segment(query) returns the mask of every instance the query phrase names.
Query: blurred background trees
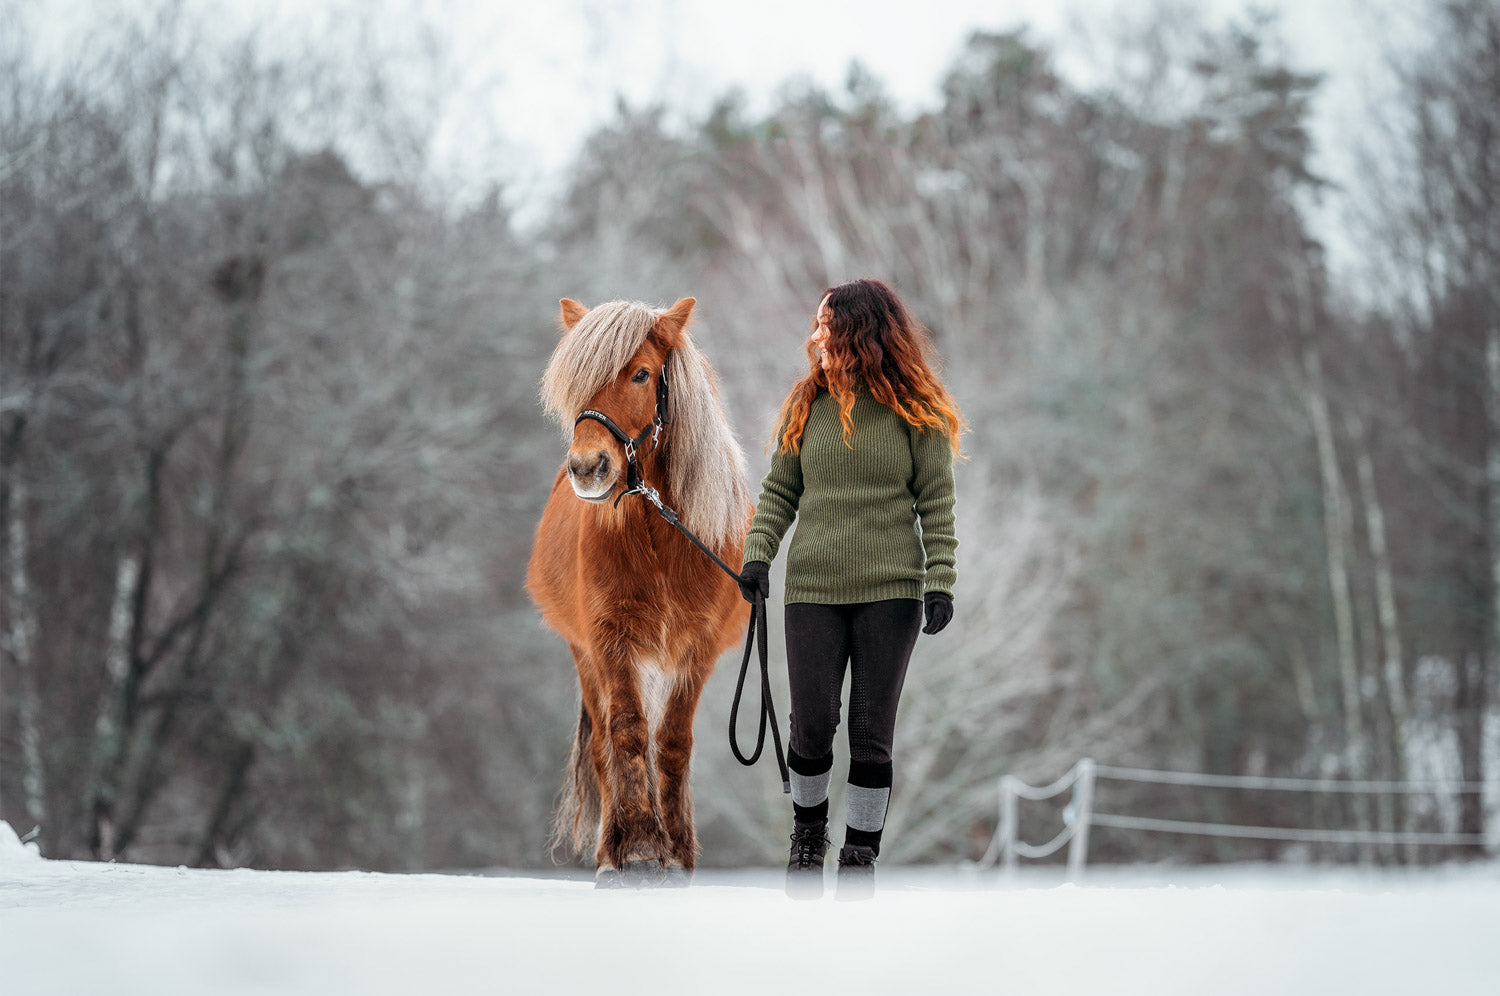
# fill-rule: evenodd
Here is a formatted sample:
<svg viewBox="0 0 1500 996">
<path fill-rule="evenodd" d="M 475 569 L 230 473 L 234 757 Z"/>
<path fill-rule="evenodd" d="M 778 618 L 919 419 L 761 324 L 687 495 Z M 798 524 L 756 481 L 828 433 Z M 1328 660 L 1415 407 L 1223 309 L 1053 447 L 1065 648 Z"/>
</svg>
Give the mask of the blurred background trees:
<svg viewBox="0 0 1500 996">
<path fill-rule="evenodd" d="M 1085 752 L 1114 763 L 1220 772 L 1396 779 L 1494 779 L 1497 525 L 1500 521 L 1500 214 L 1496 213 L 1500 11 L 1491 0 L 1433 2 L 1434 44 L 1406 62 L 1377 147 L 1363 252 L 1382 292 L 1370 300 L 1334 283 L 1305 218 L 1309 198 L 1338 196 L 1314 172 L 1308 114 L 1319 81 L 1280 64 L 1265 20 L 1215 33 L 1162 13 L 1113 41 L 1136 72 L 1084 91 L 1026 34 L 976 34 L 948 72 L 940 107 L 904 116 L 858 64 L 840 94 L 794 84 L 763 117 L 729 93 L 699 122 L 671 123 L 663 108 L 625 106 L 585 143 L 544 223 L 517 228 L 508 190 L 456 204 L 431 181 L 429 119 L 372 52 L 353 69 L 246 38 L 220 47 L 171 17 L 120 27 L 108 60 L 62 75 L 42 73 L 15 38 L 4 52 L 0 144 L 0 818 L 39 833 L 49 856 L 295 868 L 537 866 L 577 695 L 566 647 L 540 627 L 521 587 L 532 531 L 562 449 L 534 394 L 556 334 L 556 299 L 700 299 L 697 338 L 718 369 L 757 476 L 780 394 L 806 362 L 800 346 L 822 287 L 864 273 L 889 279 L 930 327 L 972 429 L 960 469 L 960 611 L 947 634 L 919 644 L 902 715 L 890 852 L 900 860 L 957 860 L 984 852 L 1001 772 L 1049 780 Z M 695 789 L 707 865 L 761 862 L 776 854 L 786 817 L 772 778 L 734 766 L 722 744 L 732 678 L 724 666 L 701 707 Z M 1109 806 L 1224 822 L 1485 832 L 1482 797 L 1290 804 L 1130 787 Z M 1281 848 L 1099 832 L 1094 854 L 1107 859 L 1273 857 Z M 1418 861 L 1436 854 L 1327 848 L 1319 856 Z M 439 52 L 403 76 L 439 79 Z"/>
</svg>

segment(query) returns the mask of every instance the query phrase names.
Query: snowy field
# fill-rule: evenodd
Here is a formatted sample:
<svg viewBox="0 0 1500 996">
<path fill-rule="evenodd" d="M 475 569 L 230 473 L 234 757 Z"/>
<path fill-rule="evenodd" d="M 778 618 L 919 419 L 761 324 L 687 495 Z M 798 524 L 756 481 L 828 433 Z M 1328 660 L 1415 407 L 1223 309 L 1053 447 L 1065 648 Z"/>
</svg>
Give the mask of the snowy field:
<svg viewBox="0 0 1500 996">
<path fill-rule="evenodd" d="M 0 822 L 0 993 L 10 996 L 63 993 L 219 994 L 553 993 L 855 993 L 1306 994 L 1500 994 L 1500 867 L 1456 867 L 1419 873 L 1298 872 L 1261 869 L 1090 870 L 1085 886 L 1063 885 L 1050 869 L 1003 883 L 994 872 L 882 870 L 882 892 L 868 903 L 791 902 L 771 873 L 700 873 L 689 889 L 642 892 L 595 892 L 587 881 L 544 878 L 197 870 L 42 860 Z"/>
</svg>

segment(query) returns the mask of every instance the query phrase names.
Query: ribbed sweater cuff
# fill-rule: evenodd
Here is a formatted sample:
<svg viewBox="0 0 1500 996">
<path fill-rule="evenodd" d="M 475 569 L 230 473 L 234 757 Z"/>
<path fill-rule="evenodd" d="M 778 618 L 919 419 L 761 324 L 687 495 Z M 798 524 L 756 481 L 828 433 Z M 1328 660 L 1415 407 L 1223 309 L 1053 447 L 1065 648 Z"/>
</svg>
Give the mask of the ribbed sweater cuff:
<svg viewBox="0 0 1500 996">
<path fill-rule="evenodd" d="M 756 535 L 752 534 L 746 538 L 743 555 L 743 563 L 748 563 L 759 561 L 770 564 L 774 561 L 776 550 L 768 543 Z"/>
<path fill-rule="evenodd" d="M 928 571 L 925 578 L 924 593 L 941 592 L 952 597 L 954 586 L 956 582 L 956 572 L 949 568 L 935 568 Z"/>
</svg>

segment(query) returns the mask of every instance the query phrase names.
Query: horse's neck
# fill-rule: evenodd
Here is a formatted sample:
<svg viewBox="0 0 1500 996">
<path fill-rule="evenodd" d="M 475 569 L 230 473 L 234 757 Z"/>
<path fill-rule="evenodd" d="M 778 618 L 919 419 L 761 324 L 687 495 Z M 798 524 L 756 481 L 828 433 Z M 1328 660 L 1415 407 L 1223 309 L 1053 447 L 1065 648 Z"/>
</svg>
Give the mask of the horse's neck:
<svg viewBox="0 0 1500 996">
<path fill-rule="evenodd" d="M 678 496 L 673 493 L 670 484 L 669 470 L 663 448 L 657 448 L 641 456 L 640 463 L 642 482 L 655 489 L 664 503 L 674 508 Z M 653 515 L 656 509 L 642 498 L 642 503 Z"/>
</svg>

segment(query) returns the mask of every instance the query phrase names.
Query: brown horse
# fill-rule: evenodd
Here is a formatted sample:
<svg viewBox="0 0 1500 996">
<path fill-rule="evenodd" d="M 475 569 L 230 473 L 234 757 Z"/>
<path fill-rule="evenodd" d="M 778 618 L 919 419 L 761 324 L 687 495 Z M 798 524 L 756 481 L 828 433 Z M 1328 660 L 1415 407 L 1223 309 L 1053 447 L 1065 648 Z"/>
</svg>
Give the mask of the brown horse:
<svg viewBox="0 0 1500 996">
<path fill-rule="evenodd" d="M 698 857 L 689 782 L 694 714 L 702 689 L 718 658 L 746 628 L 748 608 L 734 582 L 637 495 L 624 494 L 640 476 L 721 559 L 738 566 L 752 508 L 743 457 L 724 413 L 714 372 L 685 331 L 695 300 L 686 297 L 664 311 L 617 300 L 590 310 L 570 299 L 561 300 L 563 334 L 542 380 L 543 405 L 562 425 L 571 442 L 538 528 L 526 584 L 546 623 L 569 642 L 582 690 L 578 725 L 553 827 L 553 849 L 569 844 L 578 856 L 594 851 L 597 886 L 685 883 Z M 598 417 L 610 419 L 635 448 L 639 471 L 632 473 L 626 446 Z"/>
</svg>

